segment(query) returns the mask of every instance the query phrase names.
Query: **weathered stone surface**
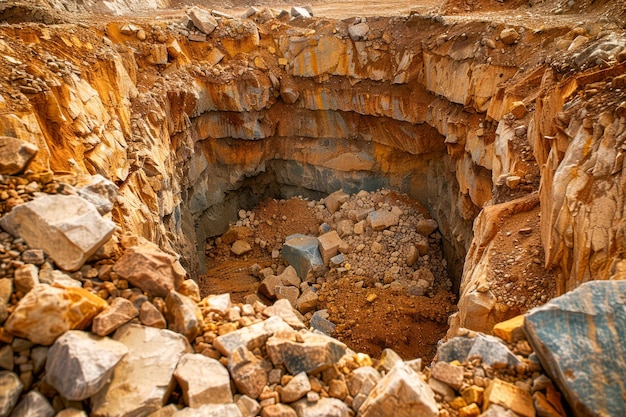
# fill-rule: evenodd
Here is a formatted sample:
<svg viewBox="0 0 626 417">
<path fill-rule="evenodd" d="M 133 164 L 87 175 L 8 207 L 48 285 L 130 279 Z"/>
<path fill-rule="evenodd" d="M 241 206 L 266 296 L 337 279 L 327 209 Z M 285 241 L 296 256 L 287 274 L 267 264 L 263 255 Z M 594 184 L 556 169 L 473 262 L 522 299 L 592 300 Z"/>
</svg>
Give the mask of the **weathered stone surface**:
<svg viewBox="0 0 626 417">
<path fill-rule="evenodd" d="M 282 249 L 282 256 L 297 272 L 298 277 L 303 280 L 306 279 L 308 272 L 323 267 L 324 263 L 318 248 L 318 239 L 312 236 L 308 236 L 298 234 L 287 237 Z"/>
<path fill-rule="evenodd" d="M 580 287 L 526 313 L 524 327 L 529 341 L 547 372 L 560 388 L 576 416 L 601 415 L 626 415 L 626 400 L 621 394 L 626 392 L 626 352 L 623 341 L 626 337 L 626 281 L 593 281 L 581 285 Z"/>
<path fill-rule="evenodd" d="M 293 6 L 291 9 L 291 16 L 294 17 L 299 17 L 308 18 L 312 17 L 312 16 L 306 8 L 301 7 L 297 6 Z"/>
<path fill-rule="evenodd" d="M 195 408 L 185 408 L 175 413 L 172 417 L 243 417 L 238 407 L 234 404 L 208 404 Z"/>
<path fill-rule="evenodd" d="M 92 417 L 121 417 L 135 415 L 146 415 L 160 408 L 174 387 L 173 373 L 180 358 L 184 353 L 192 351 L 184 336 L 170 331 L 132 324 L 128 324 L 123 326 L 115 332 L 113 339 L 125 345 L 128 349 L 128 353 L 117 366 L 110 383 L 92 397 Z"/>
<path fill-rule="evenodd" d="M 133 285 L 141 289 L 151 296 L 157 296 L 165 298 L 169 292 L 178 288 L 183 281 L 186 274 L 174 257 L 162 251 L 155 245 L 146 242 L 137 246 L 128 247 L 122 256 L 114 265 L 113 270 L 121 277 L 127 280 Z"/>
<path fill-rule="evenodd" d="M 362 367 L 356 369 L 349 374 L 348 381 L 348 388 L 351 396 L 355 397 L 359 394 L 364 394 L 366 397 L 376 385 L 381 378 L 380 373 L 370 366 Z"/>
<path fill-rule="evenodd" d="M 201 301 L 200 293 L 200 289 L 197 282 L 192 279 L 185 279 L 177 289 L 179 293 L 188 297 L 197 303 Z M 230 294 L 225 294 L 228 295 Z"/>
<path fill-rule="evenodd" d="M 251 251 L 252 251 L 252 249 L 251 245 L 247 242 L 243 240 L 238 240 L 233 243 L 231 247 L 231 251 L 236 255 L 239 256 L 247 253 Z"/>
<path fill-rule="evenodd" d="M 511 319 L 499 323 L 494 326 L 493 331 L 494 335 L 501 338 L 509 343 L 514 343 L 526 337 L 524 333 L 523 327 L 524 323 L 524 315 L 519 315 Z"/>
<path fill-rule="evenodd" d="M 79 410 L 74 408 L 68 408 L 58 412 L 55 416 L 56 417 L 88 417 L 87 413 L 83 410 Z"/>
<path fill-rule="evenodd" d="M 15 362 L 14 361 L 14 353 L 11 345 L 7 345 L 0 348 L 0 368 L 11 371 L 14 369 Z"/>
<path fill-rule="evenodd" d="M 310 326 L 314 329 L 319 331 L 331 337 L 335 331 L 336 325 L 328 319 L 328 312 L 325 310 L 318 310 L 312 315 L 310 322 Z"/>
<path fill-rule="evenodd" d="M 527 114 L 527 110 L 526 106 L 523 102 L 519 101 L 515 101 L 517 102 L 513 102 L 511 110 L 510 110 L 512 115 L 517 119 L 521 119 Z"/>
<path fill-rule="evenodd" d="M 263 314 L 269 317 L 273 317 L 275 316 L 279 317 L 286 323 L 294 329 L 303 329 L 306 327 L 302 321 L 299 316 L 293 308 L 292 304 L 286 299 L 278 300 L 271 306 L 266 308 L 263 312 Z"/>
<path fill-rule="evenodd" d="M 301 372 L 293 377 L 284 387 L 278 387 L 277 390 L 280 395 L 281 401 L 285 403 L 291 403 L 296 401 L 305 396 L 307 392 L 311 390 L 311 385 L 308 378 L 306 372 Z"/>
<path fill-rule="evenodd" d="M 139 315 L 140 322 L 146 326 L 164 329 L 168 326 L 164 316 L 158 309 L 158 308 L 148 301 L 141 304 Z"/>
<path fill-rule="evenodd" d="M 34 287 L 39 284 L 39 276 L 38 274 L 39 270 L 36 265 L 30 264 L 25 264 L 15 269 L 13 282 L 15 287 L 15 290 L 24 294 L 28 293 Z"/>
<path fill-rule="evenodd" d="M 37 146 L 28 142 L 15 138 L 3 136 L 0 136 L 0 175 L 14 175 L 24 171 L 32 159 L 34 158 L 38 151 Z"/>
<path fill-rule="evenodd" d="M 320 398 L 316 403 L 310 403 L 305 399 L 300 400 L 292 404 L 291 406 L 296 412 L 298 417 L 350 417 L 355 416 L 353 412 L 344 402 L 334 398 Z"/>
<path fill-rule="evenodd" d="M 40 284 L 31 290 L 25 297 L 21 299 L 13 313 L 9 317 L 5 324 L 5 329 L 16 336 L 27 339 L 36 344 L 49 345 L 53 343 L 58 336 L 71 329 L 83 329 L 89 325 L 97 314 L 108 306 L 106 301 L 81 288 L 70 288 L 62 289 L 51 287 L 45 284 Z"/>
<path fill-rule="evenodd" d="M 239 346 L 244 346 L 251 350 L 263 346 L 268 338 L 276 331 L 285 332 L 293 332 L 293 329 L 279 317 L 271 317 L 264 321 L 247 327 L 244 327 L 233 332 L 217 337 L 214 342 L 215 348 L 219 350 L 223 355 L 228 356 Z"/>
<path fill-rule="evenodd" d="M 197 408 L 205 404 L 222 403 L 232 403 L 233 401 L 230 383 L 230 377 L 226 368 L 218 361 L 200 354 L 189 353 L 182 356 L 175 370 L 174 375 L 182 389 L 183 393 L 183 399 L 186 405 L 193 408 Z"/>
<path fill-rule="evenodd" d="M 11 371 L 0 371 L 0 417 L 7 417 L 15 406 L 21 394 L 23 388 L 23 384 L 17 374 L 16 374 Z"/>
<path fill-rule="evenodd" d="M 261 413 L 261 417 L 297 417 L 296 411 L 292 408 L 287 405 L 278 403 L 280 404 L 275 404 L 267 406 L 263 408 Z"/>
<path fill-rule="evenodd" d="M 26 203 L 17 206 L 0 220 L 1 226 L 15 236 L 21 236 L 31 248 L 42 249 L 51 257 L 60 268 L 71 271 L 79 269 L 91 255 L 95 253 L 112 235 L 115 229 L 115 224 L 111 221 L 102 217 L 93 205 L 82 198 L 74 195 L 52 195 L 46 194 Z"/>
<path fill-rule="evenodd" d="M 240 346 L 231 353 L 228 362 L 228 366 L 232 379 L 240 392 L 252 398 L 257 399 L 263 390 L 264 386 L 268 383 L 268 376 L 262 359 L 258 358 L 244 346 Z"/>
<path fill-rule="evenodd" d="M 179 410 L 177 406 L 173 404 L 169 404 L 148 415 L 148 417 L 171 417 L 175 415 Z"/>
<path fill-rule="evenodd" d="M 453 365 L 446 362 L 438 361 L 433 367 L 431 371 L 431 376 L 448 385 L 456 390 L 459 390 L 463 382 L 463 378 L 464 368 L 460 366 Z"/>
<path fill-rule="evenodd" d="M 90 397 L 100 390 L 107 382 L 117 364 L 128 351 L 127 347 L 123 344 L 108 338 L 97 337 L 87 332 L 79 331 L 68 331 L 58 338 L 50 348 L 46 365 L 46 381 L 51 385 L 65 398 L 72 401 L 81 401 Z"/>
<path fill-rule="evenodd" d="M 261 410 L 261 407 L 257 401 L 253 399 L 246 395 L 241 395 L 237 401 L 236 404 L 241 412 L 243 417 L 254 417 L 258 415 Z"/>
<path fill-rule="evenodd" d="M 92 324 L 92 331 L 99 336 L 105 336 L 111 333 L 118 328 L 132 319 L 138 316 L 139 314 L 133 303 L 123 298 L 119 297 L 114 299 L 110 306 L 95 317 Z"/>
<path fill-rule="evenodd" d="M 325 265 L 329 264 L 331 258 L 337 255 L 339 247 L 343 242 L 336 230 L 334 230 L 321 235 L 317 238 L 318 240 L 319 250 L 323 261 Z"/>
<path fill-rule="evenodd" d="M 492 404 L 500 405 L 510 410 L 523 417 L 535 417 L 536 413 L 530 393 L 514 385 L 496 378 L 488 386 L 484 393 L 484 400 L 483 409 L 487 409 Z"/>
<path fill-rule="evenodd" d="M 301 335 L 303 342 L 301 343 L 279 337 L 274 336 L 268 339 L 266 343 L 267 352 L 270 359 L 276 366 L 284 365 L 291 374 L 297 374 L 301 372 L 306 372 L 308 373 L 320 371 L 331 366 L 339 360 L 346 353 L 346 346 L 337 340 L 323 335 L 315 334 L 303 331 Z"/>
<path fill-rule="evenodd" d="M 171 291 L 167 296 L 166 300 L 166 305 L 167 311 L 166 316 L 169 329 L 176 332 L 184 335 L 190 342 L 194 340 L 197 335 L 202 331 L 204 325 L 204 321 L 202 313 L 198 305 L 191 299 L 175 291 Z"/>
<path fill-rule="evenodd" d="M 359 410 L 359 416 L 366 417 L 380 417 L 392 415 L 400 417 L 406 417 L 418 415 L 428 417 L 434 417 L 438 415 L 438 411 L 433 392 L 417 373 L 402 363 L 398 363 L 389 373 L 382 378 L 371 392 Z"/>
<path fill-rule="evenodd" d="M 365 39 L 370 29 L 369 24 L 362 22 L 357 24 L 349 26 L 348 31 L 349 35 L 351 39 L 356 41 L 360 40 Z"/>
<path fill-rule="evenodd" d="M 209 35 L 217 28 L 218 24 L 216 18 L 212 16 L 210 12 L 199 7 L 196 6 L 191 8 L 187 12 L 187 14 L 192 21 L 194 26 L 206 34 Z"/>
<path fill-rule="evenodd" d="M 390 227 L 398 224 L 399 220 L 399 214 L 393 211 L 380 210 L 369 213 L 367 220 L 369 224 L 374 230 L 378 231 L 386 229 Z"/>
<path fill-rule="evenodd" d="M 266 296 L 271 299 L 276 299 L 276 289 L 282 282 L 279 276 L 274 275 L 270 275 L 264 279 L 259 286 L 258 291 L 262 294 Z"/>
<path fill-rule="evenodd" d="M 316 309 L 318 304 L 318 296 L 315 292 L 310 289 L 306 289 L 308 290 L 303 291 L 301 295 L 296 302 L 296 309 L 303 314 L 305 314 Z"/>
<path fill-rule="evenodd" d="M 417 229 L 416 231 L 423 236 L 427 237 L 431 235 L 438 227 L 438 226 L 437 222 L 433 219 L 423 219 L 418 222 Z"/>
<path fill-rule="evenodd" d="M 513 28 L 506 28 L 502 30 L 500 34 L 500 38 L 505 45 L 512 45 L 516 41 L 518 40 L 520 36 L 518 32 Z"/>
<path fill-rule="evenodd" d="M 109 213 L 113 209 L 113 205 L 116 201 L 118 191 L 118 187 L 111 181 L 98 174 L 91 177 L 88 182 L 81 187 L 78 191 L 78 195 L 90 202 L 97 208 L 98 212 L 102 215 Z"/>
<path fill-rule="evenodd" d="M 350 196 L 342 190 L 338 190 L 330 194 L 325 198 L 324 202 L 327 209 L 332 214 L 338 211 L 342 204 L 349 200 Z"/>
<path fill-rule="evenodd" d="M 227 294 L 213 295 L 209 296 L 202 300 L 205 307 L 208 311 L 217 313 L 221 315 L 221 316 L 225 316 L 227 312 L 232 306 L 231 298 L 229 293 L 225 293 Z"/>
<path fill-rule="evenodd" d="M 284 300 L 288 301 L 291 306 L 295 307 L 298 298 L 300 294 L 299 288 L 292 286 L 288 286 L 280 285 L 275 287 L 276 293 L 276 298 L 279 300 Z"/>
<path fill-rule="evenodd" d="M 36 391 L 29 391 L 15 407 L 9 417 L 52 417 L 57 413 L 54 409 L 43 395 Z"/>
<path fill-rule="evenodd" d="M 299 287 L 301 283 L 301 279 L 298 277 L 297 272 L 293 267 L 289 265 L 285 269 L 279 276 L 283 285 L 288 285 L 296 287 Z"/>
<path fill-rule="evenodd" d="M 391 370 L 397 363 L 403 361 L 401 357 L 393 349 L 387 348 L 383 350 L 380 356 L 380 361 L 377 369 L 381 369 L 387 372 Z"/>
<path fill-rule="evenodd" d="M 8 311 L 7 309 L 9 301 L 14 291 L 13 280 L 8 278 L 2 278 L 0 281 L 0 324 L 4 322 L 8 316 Z"/>
</svg>

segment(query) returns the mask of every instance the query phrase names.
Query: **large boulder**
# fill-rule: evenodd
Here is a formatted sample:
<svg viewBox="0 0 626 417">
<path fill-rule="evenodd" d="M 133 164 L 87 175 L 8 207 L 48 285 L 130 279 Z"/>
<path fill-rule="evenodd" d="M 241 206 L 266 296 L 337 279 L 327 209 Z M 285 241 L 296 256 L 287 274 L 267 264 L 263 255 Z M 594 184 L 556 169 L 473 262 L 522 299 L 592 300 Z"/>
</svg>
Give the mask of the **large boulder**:
<svg viewBox="0 0 626 417">
<path fill-rule="evenodd" d="M 5 323 L 5 330 L 16 336 L 27 339 L 34 343 L 44 345 L 50 345 L 62 334 L 71 329 L 83 329 L 90 325 L 94 317 L 108 305 L 106 301 L 82 288 L 68 288 L 64 289 L 52 287 L 46 284 L 40 284 L 35 287 L 23 297 Z"/>
<path fill-rule="evenodd" d="M 108 381 L 116 365 L 128 351 L 126 345 L 108 338 L 95 336 L 90 333 L 76 330 L 67 332 L 57 339 L 50 349 L 46 363 L 46 381 L 51 385 L 65 398 L 72 401 L 81 401 L 90 397 L 100 390 Z"/>
<path fill-rule="evenodd" d="M 151 296 L 166 297 L 170 291 L 177 289 L 182 283 L 185 277 L 186 273 L 174 256 L 167 254 L 155 245 L 148 242 L 140 242 L 139 244 L 127 248 L 122 256 L 115 264 L 113 269 L 120 277 L 125 279 Z"/>
<path fill-rule="evenodd" d="M 426 417 L 435 417 L 439 414 L 433 391 L 414 370 L 402 362 L 398 362 L 378 383 L 371 391 L 359 410 L 359 417 L 384 417 L 388 416 L 403 417 L 419 416 Z"/>
<path fill-rule="evenodd" d="M 50 256 L 59 267 L 65 270 L 74 271 L 82 267 L 86 260 L 108 241 L 114 232 L 116 227 L 112 221 L 102 217 L 93 204 L 76 195 L 49 195 L 45 194 L 26 203 L 17 206 L 0 220 L 0 225 L 12 235 L 22 237 L 31 248 L 42 249 Z"/>
<path fill-rule="evenodd" d="M 547 372 L 557 384 L 569 403 L 575 416 L 626 416 L 626 398 L 623 394 L 626 390 L 626 333 L 626 281 L 593 281 L 583 284 L 574 290 L 526 313 L 524 327 L 529 341 Z"/>
<path fill-rule="evenodd" d="M 113 339 L 125 345 L 128 349 L 128 353 L 116 367 L 110 383 L 92 397 L 92 417 L 116 417 L 148 415 L 162 407 L 163 403 L 170 395 L 175 385 L 173 373 L 182 355 L 191 351 L 191 347 L 185 337 L 175 332 L 132 324 L 128 324 L 123 326 L 115 332 Z"/>
<path fill-rule="evenodd" d="M 205 404 L 226 403 L 233 403 L 230 381 L 230 377 L 227 369 L 218 361 L 200 354 L 189 353 L 182 356 L 174 373 L 175 377 L 182 389 L 184 403 L 193 408 L 197 408 Z"/>
<path fill-rule="evenodd" d="M 303 280 L 307 278 L 309 271 L 316 271 L 323 267 L 324 263 L 318 247 L 319 243 L 317 237 L 295 234 L 287 237 L 282 250 L 282 256 L 296 271 L 299 278 Z"/>
<path fill-rule="evenodd" d="M 217 337 L 214 341 L 214 347 L 227 357 L 239 346 L 243 346 L 251 350 L 262 347 L 270 336 L 275 332 L 295 332 L 292 328 L 279 317 L 271 317 L 266 320 Z"/>
</svg>

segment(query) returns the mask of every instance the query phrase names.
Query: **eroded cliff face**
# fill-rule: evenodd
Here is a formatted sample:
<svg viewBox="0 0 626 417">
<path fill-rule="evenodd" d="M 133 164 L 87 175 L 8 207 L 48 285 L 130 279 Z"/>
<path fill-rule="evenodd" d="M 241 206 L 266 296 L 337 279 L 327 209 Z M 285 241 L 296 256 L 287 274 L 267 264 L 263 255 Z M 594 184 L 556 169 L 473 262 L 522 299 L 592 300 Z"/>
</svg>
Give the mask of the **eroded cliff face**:
<svg viewBox="0 0 626 417">
<path fill-rule="evenodd" d="M 623 143 L 626 114 L 623 103 L 625 38 L 618 32 L 600 32 L 595 26 L 540 28 L 459 19 L 419 16 L 340 21 L 320 19 L 295 19 L 285 24 L 265 10 L 243 19 L 214 15 L 216 26 L 207 36 L 179 15 L 165 20 L 105 21 L 98 26 L 21 24 L 0 28 L 0 75 L 4 85 L 0 98 L 0 134 L 30 141 L 41 149 L 31 169 L 48 170 L 72 183 L 99 172 L 119 184 L 120 194 L 113 215 L 120 228 L 147 238 L 170 252 L 179 254 L 192 275 L 201 269 L 204 239 L 222 233 L 238 208 L 250 205 L 263 196 L 321 195 L 343 188 L 347 192 L 384 187 L 396 188 L 423 203 L 440 225 L 453 274 L 459 277 L 466 252 L 471 251 L 460 283 L 461 302 L 457 325 L 489 330 L 489 325 L 513 314 L 489 288 L 482 285 L 491 266 L 487 249 L 494 235 L 480 233 L 480 240 L 473 239 L 472 223 L 483 207 L 512 200 L 537 190 L 540 180 L 541 233 L 546 266 L 555 270 L 559 293 L 589 279 L 611 279 L 623 276 Z M 493 219 L 483 214 L 473 227 L 483 231 Z M 517 212 L 532 210 L 537 204 L 513 204 Z M 592 52 L 599 49 L 607 53 L 599 57 Z"/>
</svg>

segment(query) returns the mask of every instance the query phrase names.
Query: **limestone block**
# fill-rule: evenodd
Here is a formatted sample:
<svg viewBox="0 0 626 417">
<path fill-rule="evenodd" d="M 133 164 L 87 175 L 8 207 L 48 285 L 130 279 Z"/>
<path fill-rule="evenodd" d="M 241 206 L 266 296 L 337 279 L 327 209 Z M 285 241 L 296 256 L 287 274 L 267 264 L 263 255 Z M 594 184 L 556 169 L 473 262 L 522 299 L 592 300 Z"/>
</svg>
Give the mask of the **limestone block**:
<svg viewBox="0 0 626 417">
<path fill-rule="evenodd" d="M 78 270 L 92 254 L 96 252 L 112 235 L 115 230 L 115 224 L 111 221 L 102 217 L 93 205 L 82 198 L 75 195 L 52 195 L 46 194 L 14 208 L 0 220 L 1 226 L 15 236 L 21 236 L 31 248 L 43 249 L 55 262 L 60 268 L 71 271 Z"/>
<path fill-rule="evenodd" d="M 352 411 L 344 402 L 334 398 L 320 398 L 317 402 L 309 403 L 306 399 L 302 399 L 296 402 L 291 405 L 296 412 L 298 417 L 352 417 L 355 415 Z"/>
<path fill-rule="evenodd" d="M 318 242 L 319 249 L 324 265 L 328 265 L 331 258 L 337 255 L 339 247 L 343 242 L 336 230 L 333 230 L 322 235 L 317 238 Z"/>
<path fill-rule="evenodd" d="M 261 407 L 257 401 L 253 399 L 246 395 L 241 395 L 237 401 L 236 404 L 240 411 L 243 417 L 256 417 L 259 413 L 261 411 Z"/>
<path fill-rule="evenodd" d="M 336 325 L 327 318 L 328 314 L 326 310 L 320 310 L 315 312 L 311 318 L 310 322 L 310 326 L 314 329 L 319 331 L 331 337 L 335 330 Z"/>
<path fill-rule="evenodd" d="M 284 387 L 277 387 L 277 390 L 280 395 L 280 398 L 283 403 L 291 403 L 296 401 L 305 396 L 307 392 L 311 390 L 311 385 L 308 377 L 305 372 L 301 372 L 293 377 Z"/>
<path fill-rule="evenodd" d="M 23 388 L 23 384 L 18 375 L 10 371 L 0 371 L 0 417 L 7 417 L 9 415 L 16 404 L 21 394 Z"/>
<path fill-rule="evenodd" d="M 305 314 L 317 308 L 318 300 L 318 295 L 310 289 L 306 289 L 308 290 L 303 291 L 301 295 L 296 302 L 296 309 L 303 314 Z"/>
<path fill-rule="evenodd" d="M 402 362 L 402 358 L 392 349 L 386 347 L 381 354 L 380 360 L 377 369 L 381 369 L 387 372 L 391 370 L 398 362 Z"/>
<path fill-rule="evenodd" d="M 510 343 L 515 343 L 518 341 L 526 338 L 523 328 L 524 322 L 524 315 L 519 315 L 503 322 L 496 324 L 493 329 L 493 334 L 498 337 Z"/>
<path fill-rule="evenodd" d="M 366 38 L 370 28 L 368 24 L 364 22 L 360 22 L 362 23 L 355 24 L 348 27 L 348 32 L 351 39 L 355 41 L 358 41 Z"/>
<path fill-rule="evenodd" d="M 521 101 L 517 101 L 512 103 L 512 107 L 510 111 L 517 120 L 521 119 L 526 115 L 527 111 L 526 105 L 522 102 Z"/>
<path fill-rule="evenodd" d="M 400 361 L 389 373 L 382 378 L 371 392 L 359 410 L 359 416 L 366 417 L 380 417 L 392 415 L 396 417 L 406 417 L 418 415 L 426 417 L 435 417 L 439 414 L 433 392 L 417 373 Z"/>
<path fill-rule="evenodd" d="M 167 310 L 166 316 L 169 329 L 185 336 L 191 343 L 197 335 L 201 333 L 204 326 L 204 321 L 202 313 L 197 303 L 191 299 L 175 291 L 171 291 L 167 296 L 165 301 Z"/>
<path fill-rule="evenodd" d="M 174 375 L 182 389 L 183 393 L 183 399 L 186 405 L 193 408 L 197 408 L 205 404 L 214 403 L 232 403 L 233 401 L 228 370 L 218 361 L 200 354 L 189 353 L 182 356 L 175 370 Z"/>
<path fill-rule="evenodd" d="M 238 407 L 234 404 L 208 404 L 198 407 L 200 408 L 185 408 L 175 413 L 172 417 L 243 417 Z"/>
<path fill-rule="evenodd" d="M 435 378 L 430 378 L 428 382 L 429 387 L 433 390 L 433 392 L 440 395 L 445 401 L 449 402 L 453 401 L 456 395 L 455 390 L 448 385 L 442 382 Z"/>
<path fill-rule="evenodd" d="M 167 327 L 167 323 L 164 317 L 160 311 L 151 302 L 147 301 L 141 304 L 139 315 L 140 322 L 146 326 L 164 329 Z"/>
<path fill-rule="evenodd" d="M 276 288 L 282 284 L 282 281 L 280 277 L 275 275 L 270 275 L 264 279 L 259 286 L 258 291 L 262 294 L 266 296 L 271 299 L 276 299 Z"/>
<path fill-rule="evenodd" d="M 78 191 L 78 195 L 90 202 L 97 208 L 98 212 L 102 215 L 109 213 L 113 208 L 113 206 L 116 201 L 119 188 L 111 181 L 98 174 L 91 177 L 88 182 L 81 187 Z"/>
<path fill-rule="evenodd" d="M 491 381 L 484 393 L 484 399 L 483 410 L 486 410 L 492 404 L 499 405 L 508 409 L 523 417 L 534 417 L 536 413 L 530 393 L 514 385 L 496 378 Z"/>
<path fill-rule="evenodd" d="M 283 285 L 289 285 L 299 287 L 301 283 L 301 279 L 298 277 L 297 272 L 292 266 L 287 266 L 283 272 L 279 276 Z"/>
<path fill-rule="evenodd" d="M 3 136 L 0 136 L 0 175 L 15 175 L 25 170 L 29 164 L 38 152 L 38 147 L 35 145 L 25 141 L 15 138 Z"/>
<path fill-rule="evenodd" d="M 107 382 L 117 364 L 129 350 L 125 345 L 112 339 L 95 336 L 87 332 L 75 330 L 65 333 L 55 341 L 49 351 L 46 366 L 46 381 L 51 385 L 65 398 L 72 401 L 81 401 L 90 397 L 100 390 Z M 73 375 L 69 379 L 68 375 Z"/>
<path fill-rule="evenodd" d="M 535 308 L 526 314 L 524 328 L 529 341 L 547 372 L 557 384 L 569 403 L 576 416 L 599 415 L 626 415 L 626 400 L 622 394 L 626 385 L 626 353 L 624 343 L 626 336 L 626 281 L 592 281 L 583 284 L 576 289 L 552 300 L 543 306 Z"/>
<path fill-rule="evenodd" d="M 205 34 L 209 35 L 217 28 L 218 24 L 216 18 L 212 16 L 210 12 L 196 6 L 187 10 L 187 14 L 195 26 Z"/>
<path fill-rule="evenodd" d="M 146 242 L 135 246 L 128 247 L 118 261 L 114 265 L 113 270 L 122 278 L 126 279 L 133 285 L 143 290 L 150 296 L 157 296 L 165 298 L 169 292 L 178 288 L 185 278 L 186 273 L 174 257 L 164 252 L 155 245 Z"/>
<path fill-rule="evenodd" d="M 511 45 L 516 42 L 519 38 L 520 36 L 518 32 L 513 28 L 506 28 L 502 30 L 500 34 L 500 38 L 505 45 Z"/>
<path fill-rule="evenodd" d="M 324 263 L 318 248 L 318 239 L 312 236 L 307 236 L 299 234 L 295 234 L 287 237 L 282 249 L 282 256 L 296 271 L 299 278 L 303 280 L 307 278 L 308 271 L 314 271 L 324 266 Z"/>
<path fill-rule="evenodd" d="M 294 329 L 303 329 L 306 327 L 300 317 L 303 317 L 295 311 L 290 301 L 286 299 L 280 299 L 271 306 L 264 309 L 263 314 L 269 317 L 273 317 L 276 316 L 281 318 L 287 324 Z M 293 286 L 288 288 L 294 288 Z"/>
<path fill-rule="evenodd" d="M 110 306 L 104 310 L 94 318 L 92 326 L 92 331 L 99 336 L 106 336 L 132 319 L 138 316 L 139 314 L 133 303 L 126 299 L 121 297 L 119 297 L 114 299 Z"/>
<path fill-rule="evenodd" d="M 2 278 L 0 281 L 0 324 L 4 322 L 8 316 L 7 307 L 13 293 L 13 280 L 6 278 Z"/>
<path fill-rule="evenodd" d="M 291 16 L 295 18 L 296 17 L 310 18 L 312 16 L 307 9 L 303 7 L 293 6 L 291 9 Z"/>
<path fill-rule="evenodd" d="M 28 293 L 34 287 L 39 284 L 39 269 L 36 265 L 30 264 L 25 264 L 20 266 L 15 270 L 13 283 L 15 287 L 15 290 L 24 294 Z"/>
<path fill-rule="evenodd" d="M 239 346 L 230 355 L 228 361 L 228 367 L 231 376 L 238 390 L 242 393 L 254 399 L 257 399 L 268 382 L 268 377 L 265 364 L 263 360 L 258 358 L 244 346 Z"/>
<path fill-rule="evenodd" d="M 280 404 L 273 404 L 262 408 L 261 417 L 298 417 L 296 411 L 292 408 L 287 405 L 278 403 Z"/>
<path fill-rule="evenodd" d="M 297 342 L 280 337 L 274 336 L 268 339 L 266 343 L 266 347 L 269 358 L 276 366 L 284 365 L 291 374 L 297 374 L 301 372 L 317 372 L 326 369 L 339 361 L 346 351 L 346 346 L 337 340 L 323 335 L 302 331 L 300 334 L 303 342 Z"/>
<path fill-rule="evenodd" d="M 44 284 L 40 284 L 32 289 L 25 297 L 21 299 L 16 308 L 5 323 L 5 329 L 13 335 L 27 339 L 36 344 L 49 345 L 53 343 L 57 337 L 71 329 L 83 329 L 89 325 L 97 314 L 109 305 L 106 301 L 81 288 L 70 288 L 60 289 Z"/>
<path fill-rule="evenodd" d="M 366 366 L 355 369 L 348 375 L 348 388 L 351 396 L 354 397 L 359 394 L 369 395 L 370 392 L 376 385 L 381 378 L 380 373 L 370 366 Z"/>
<path fill-rule="evenodd" d="M 56 412 L 45 397 L 37 391 L 29 391 L 15 407 L 9 417 L 51 417 L 55 416 Z"/>
<path fill-rule="evenodd" d="M 370 213 L 367 218 L 368 223 L 372 229 L 378 231 L 386 229 L 390 227 L 398 224 L 399 220 L 399 216 L 392 211 L 379 210 Z"/>
<path fill-rule="evenodd" d="M 233 244 L 232 243 L 231 250 L 235 255 L 240 256 L 247 253 L 252 251 L 252 248 L 249 243 L 243 240 L 237 240 Z"/>
<path fill-rule="evenodd" d="M 438 361 L 433 367 L 431 371 L 431 376 L 448 385 L 456 390 L 459 390 L 463 382 L 463 378 L 464 368 L 460 366 L 453 365 L 446 362 Z"/>
<path fill-rule="evenodd" d="M 264 321 L 217 337 L 214 341 L 214 347 L 227 357 L 239 346 L 244 346 L 251 350 L 263 346 L 268 338 L 276 331 L 283 332 L 295 332 L 292 328 L 279 317 L 271 317 Z"/>
<path fill-rule="evenodd" d="M 416 230 L 420 235 L 427 237 L 431 235 L 438 227 L 438 226 L 437 222 L 433 219 L 423 219 L 418 222 Z"/>
<path fill-rule="evenodd" d="M 329 195 L 324 199 L 325 205 L 329 212 L 332 214 L 338 211 L 342 204 L 348 201 L 350 197 L 350 195 L 346 193 L 342 190 L 339 190 L 334 192 Z"/>
<path fill-rule="evenodd" d="M 171 417 L 175 415 L 179 410 L 177 406 L 173 404 L 168 404 L 170 405 L 165 406 L 150 414 L 149 415 L 148 417 Z"/>
<path fill-rule="evenodd" d="M 110 383 L 92 397 L 92 417 L 121 417 L 133 415 L 146 415 L 161 408 L 166 398 L 168 398 L 175 385 L 173 374 L 179 360 L 184 353 L 190 352 L 191 348 L 185 337 L 172 331 L 159 329 L 132 324 L 126 324 L 115 332 L 113 339 L 125 345 L 128 349 L 128 353 L 117 366 Z"/>
<path fill-rule="evenodd" d="M 210 312 L 214 312 L 219 314 L 224 317 L 232 305 L 231 298 L 229 293 L 225 293 L 227 294 L 213 295 L 209 296 L 204 299 L 203 303 L 206 309 Z"/>
</svg>

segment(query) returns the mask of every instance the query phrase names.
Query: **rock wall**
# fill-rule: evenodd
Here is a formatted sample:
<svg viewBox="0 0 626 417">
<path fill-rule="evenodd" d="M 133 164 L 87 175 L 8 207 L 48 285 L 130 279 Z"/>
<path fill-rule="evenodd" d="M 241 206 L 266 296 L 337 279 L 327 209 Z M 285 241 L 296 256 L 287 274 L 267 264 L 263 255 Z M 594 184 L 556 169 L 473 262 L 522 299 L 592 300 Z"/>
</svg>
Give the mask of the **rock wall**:
<svg viewBox="0 0 626 417">
<path fill-rule="evenodd" d="M 623 276 L 622 149 L 625 116 L 616 87 L 624 66 L 616 61 L 626 42 L 619 35 L 594 32 L 594 28 L 536 29 L 476 21 L 447 22 L 443 17 L 417 16 L 336 21 L 300 18 L 284 23 L 265 10 L 242 19 L 196 11 L 186 17 L 147 23 L 111 22 L 101 27 L 17 25 L 0 28 L 1 74 L 6 86 L 0 96 L 0 134 L 30 141 L 40 148 L 32 169 L 49 171 L 71 183 L 79 183 L 89 174 L 100 173 L 121 187 L 113 218 L 122 229 L 144 237 L 172 253 L 179 253 L 193 276 L 202 266 L 200 259 L 205 238 L 222 232 L 244 198 L 236 193 L 251 178 L 267 175 L 284 194 L 300 192 L 327 193 L 343 187 L 346 191 L 392 187 L 404 192 L 424 204 L 439 223 L 456 275 L 460 277 L 462 260 L 473 242 L 472 222 L 485 205 L 516 198 L 535 189 L 541 177 L 542 236 L 547 265 L 557 272 L 559 292 L 590 279 Z M 558 63 L 551 58 L 556 50 L 569 48 L 576 36 L 587 35 L 588 43 L 571 48 Z M 587 96 L 603 104 L 598 116 L 587 108 Z M 489 259 L 479 257 L 470 263 L 489 269 Z M 606 54 L 598 58 L 591 51 L 600 44 Z M 600 58 L 606 68 L 586 70 Z M 488 216 L 481 216 L 474 227 L 481 230 Z M 463 283 L 472 272 L 466 269 Z M 542 54 L 533 53 L 542 44 Z"/>
</svg>

